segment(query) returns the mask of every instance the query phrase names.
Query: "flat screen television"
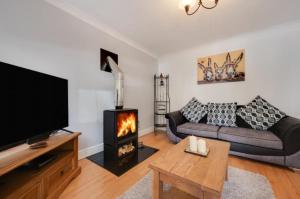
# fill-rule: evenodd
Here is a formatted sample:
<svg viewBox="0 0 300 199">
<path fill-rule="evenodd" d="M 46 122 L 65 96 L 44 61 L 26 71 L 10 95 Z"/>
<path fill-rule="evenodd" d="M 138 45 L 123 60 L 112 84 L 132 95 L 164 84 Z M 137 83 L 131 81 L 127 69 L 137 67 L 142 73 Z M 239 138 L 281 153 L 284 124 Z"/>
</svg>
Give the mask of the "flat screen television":
<svg viewBox="0 0 300 199">
<path fill-rule="evenodd" d="M 0 104 L 0 151 L 23 143 L 29 140 L 33 140 L 39 137 L 49 136 L 53 132 L 68 126 L 68 80 L 34 71 L 12 65 L 6 63 L 0 62 L 0 93 L 1 91 Z"/>
</svg>

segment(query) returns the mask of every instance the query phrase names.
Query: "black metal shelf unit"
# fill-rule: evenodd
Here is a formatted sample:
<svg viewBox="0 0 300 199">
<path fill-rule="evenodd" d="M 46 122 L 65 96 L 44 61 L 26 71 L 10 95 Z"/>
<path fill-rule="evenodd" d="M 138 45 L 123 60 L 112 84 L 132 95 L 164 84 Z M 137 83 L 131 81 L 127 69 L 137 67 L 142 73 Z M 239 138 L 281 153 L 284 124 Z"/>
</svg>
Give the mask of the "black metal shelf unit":
<svg viewBox="0 0 300 199">
<path fill-rule="evenodd" d="M 159 75 L 154 75 L 154 130 L 155 134 L 158 130 L 165 130 L 166 126 L 166 121 L 165 116 L 169 111 L 170 113 L 170 106 L 169 87 L 169 75 L 165 75 L 161 74 Z"/>
</svg>

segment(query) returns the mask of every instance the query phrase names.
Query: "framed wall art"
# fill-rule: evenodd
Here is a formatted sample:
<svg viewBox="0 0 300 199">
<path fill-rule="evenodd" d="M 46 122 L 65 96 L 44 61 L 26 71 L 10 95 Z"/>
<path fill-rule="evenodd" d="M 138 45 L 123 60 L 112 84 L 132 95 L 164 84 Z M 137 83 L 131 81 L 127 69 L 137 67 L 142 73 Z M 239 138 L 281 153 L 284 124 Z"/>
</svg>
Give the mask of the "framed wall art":
<svg viewBox="0 0 300 199">
<path fill-rule="evenodd" d="M 100 51 L 100 70 L 107 72 L 112 72 L 112 69 L 108 60 L 108 56 L 109 57 L 118 65 L 118 55 L 116 54 L 101 48 Z"/>
<path fill-rule="evenodd" d="M 245 51 L 243 48 L 242 50 L 238 50 L 224 53 L 216 55 L 209 56 L 198 58 L 197 67 L 197 80 L 198 84 L 219 83 L 230 82 L 245 81 Z"/>
</svg>

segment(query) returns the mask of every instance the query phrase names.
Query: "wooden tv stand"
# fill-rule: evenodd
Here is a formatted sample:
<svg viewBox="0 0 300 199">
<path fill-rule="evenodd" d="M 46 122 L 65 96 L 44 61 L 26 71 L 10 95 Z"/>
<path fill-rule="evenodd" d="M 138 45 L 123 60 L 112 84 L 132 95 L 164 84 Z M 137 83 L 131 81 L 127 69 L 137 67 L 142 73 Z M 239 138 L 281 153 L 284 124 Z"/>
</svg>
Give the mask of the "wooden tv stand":
<svg viewBox="0 0 300 199">
<path fill-rule="evenodd" d="M 47 140 L 48 146 L 44 148 L 36 149 L 30 149 L 28 145 L 24 144 L 6 151 L 0 152 L 0 198 L 9 198 L 16 199 L 20 198 L 25 199 L 31 199 L 58 198 L 70 182 L 80 174 L 81 169 L 78 165 L 78 137 L 80 133 L 69 134 L 67 133 L 59 133 L 52 136 Z M 56 154 L 56 159 L 39 169 L 24 167 L 25 164 L 45 154 Z"/>
</svg>

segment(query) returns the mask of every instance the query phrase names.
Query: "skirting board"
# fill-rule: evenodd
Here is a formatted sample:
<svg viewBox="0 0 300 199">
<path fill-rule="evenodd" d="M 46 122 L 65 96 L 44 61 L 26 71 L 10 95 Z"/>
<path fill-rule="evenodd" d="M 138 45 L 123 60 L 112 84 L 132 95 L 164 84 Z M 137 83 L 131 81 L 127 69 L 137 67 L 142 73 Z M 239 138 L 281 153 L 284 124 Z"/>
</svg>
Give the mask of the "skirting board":
<svg viewBox="0 0 300 199">
<path fill-rule="evenodd" d="M 154 127 L 153 126 L 148 128 L 147 128 L 139 131 L 139 137 L 143 136 L 150 133 L 154 132 Z"/>
<path fill-rule="evenodd" d="M 104 150 L 104 144 L 102 143 L 100 144 L 86 148 L 85 149 L 79 150 L 79 152 L 78 157 L 80 159 L 78 160 L 83 159 L 87 157 L 100 152 Z"/>
<path fill-rule="evenodd" d="M 79 160 L 100 152 L 104 150 L 104 144 L 102 143 L 100 144 L 86 148 L 79 150 L 79 152 L 78 156 Z M 139 131 L 139 137 L 140 137 L 153 132 L 154 131 L 154 127 L 150 127 Z"/>
</svg>

